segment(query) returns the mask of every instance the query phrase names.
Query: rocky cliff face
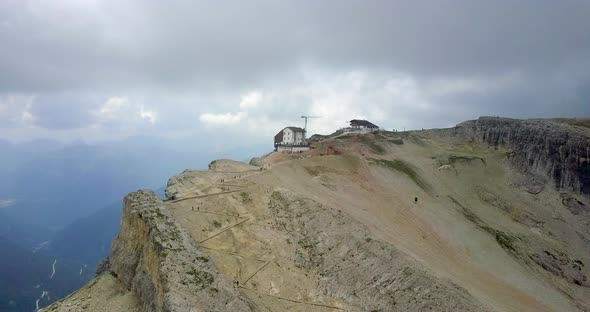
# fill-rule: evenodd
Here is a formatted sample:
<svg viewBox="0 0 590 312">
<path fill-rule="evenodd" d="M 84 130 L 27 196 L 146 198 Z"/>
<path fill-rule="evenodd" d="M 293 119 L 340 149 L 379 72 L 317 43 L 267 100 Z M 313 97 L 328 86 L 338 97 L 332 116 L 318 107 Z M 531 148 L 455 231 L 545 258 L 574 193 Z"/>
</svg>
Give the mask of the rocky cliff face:
<svg viewBox="0 0 590 312">
<path fill-rule="evenodd" d="M 125 196 L 120 232 L 112 244 L 111 253 L 108 260 L 111 272 L 140 298 L 144 311 L 250 311 L 249 306 L 234 287 L 219 273 L 210 258 L 196 247 L 195 243 L 186 232 L 173 221 L 165 205 L 150 191 L 138 191 Z"/>
<path fill-rule="evenodd" d="M 140 311 L 468 311 L 590 311 L 589 268 L 590 220 L 588 180 L 588 130 L 550 121 L 481 118 L 447 129 L 403 133 L 387 132 L 329 138 L 317 142 L 317 148 L 297 155 L 274 153 L 257 160 L 259 168 L 227 160 L 213 161 L 209 170 L 187 170 L 169 180 L 164 203 L 150 191 L 137 191 L 126 196 L 119 235 L 113 242 L 109 259 L 99 267 L 99 276 L 81 290 L 45 310 L 57 312 Z M 326 150 L 339 150 L 338 154 L 328 156 Z"/>
<path fill-rule="evenodd" d="M 538 178 L 540 177 L 553 182 L 558 189 L 576 192 L 590 197 L 590 129 L 572 126 L 547 120 L 522 120 L 494 117 L 480 117 L 479 119 L 464 122 L 451 129 L 435 130 L 440 134 L 449 135 L 460 138 L 466 141 L 474 141 L 498 147 L 502 146 L 511 150 L 509 156 L 512 164 L 520 170 Z M 539 187 L 531 185 L 531 191 Z"/>
<path fill-rule="evenodd" d="M 298 197 L 286 192 L 274 192 L 269 203 L 277 229 L 289 234 L 291 239 L 297 243 L 297 248 L 292 255 L 295 264 L 311 272 L 317 272 L 321 278 L 318 282 L 322 292 L 340 299 L 364 311 L 488 311 L 480 304 L 464 289 L 446 280 L 432 276 L 406 259 L 402 253 L 393 246 L 371 238 L 371 234 L 363 225 L 341 212 L 329 210 L 317 203 L 304 197 Z"/>
</svg>

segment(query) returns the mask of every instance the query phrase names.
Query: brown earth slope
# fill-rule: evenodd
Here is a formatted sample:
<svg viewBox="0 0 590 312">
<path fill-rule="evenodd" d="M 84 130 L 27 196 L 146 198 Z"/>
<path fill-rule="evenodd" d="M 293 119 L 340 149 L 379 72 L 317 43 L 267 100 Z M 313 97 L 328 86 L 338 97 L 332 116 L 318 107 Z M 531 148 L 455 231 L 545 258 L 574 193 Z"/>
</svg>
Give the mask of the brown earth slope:
<svg viewBox="0 0 590 312">
<path fill-rule="evenodd" d="M 578 189 L 586 176 L 568 172 L 568 183 L 555 183 L 552 176 L 543 177 L 543 169 L 527 170 L 514 162 L 515 146 L 476 139 L 479 132 L 454 129 L 405 133 L 384 132 L 364 135 L 340 135 L 314 143 L 314 149 L 302 154 L 288 155 L 274 153 L 256 161 L 262 169 L 219 159 L 206 171 L 186 171 L 170 179 L 166 192 L 168 200 L 162 202 L 146 191 L 130 194 L 126 200 L 122 232 L 115 241 L 109 261 L 111 274 L 104 273 L 88 286 L 51 307 L 52 311 L 101 311 L 104 307 L 96 304 L 76 305 L 72 301 L 104 283 L 105 275 L 116 276 L 111 284 L 119 289 L 118 296 L 131 296 L 124 307 L 152 311 L 590 311 L 590 269 L 590 214 L 588 197 Z M 550 155 L 552 167 L 558 166 Z"/>
</svg>

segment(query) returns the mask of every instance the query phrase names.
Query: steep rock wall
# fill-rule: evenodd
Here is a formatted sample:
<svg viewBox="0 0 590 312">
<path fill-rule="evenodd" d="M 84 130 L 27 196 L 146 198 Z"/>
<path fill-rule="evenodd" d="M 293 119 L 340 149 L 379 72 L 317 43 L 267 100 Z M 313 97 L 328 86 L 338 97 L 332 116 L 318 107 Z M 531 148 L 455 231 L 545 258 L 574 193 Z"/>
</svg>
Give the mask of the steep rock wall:
<svg viewBox="0 0 590 312">
<path fill-rule="evenodd" d="M 187 232 L 173 221 L 163 202 L 158 199 L 152 191 L 141 190 L 127 195 L 124 200 L 124 208 L 119 235 L 113 241 L 109 258 L 110 270 L 130 289 L 139 297 L 145 311 L 251 311 L 249 305 L 236 288 L 219 273 L 210 258 L 199 250 Z"/>
<path fill-rule="evenodd" d="M 524 172 L 543 177 L 553 182 L 557 189 L 580 193 L 586 196 L 590 196 L 590 133 L 588 129 L 575 127 L 546 120 L 522 120 L 494 117 L 480 117 L 479 119 L 463 122 L 454 128 L 428 131 L 426 133 L 438 135 L 447 135 L 458 138 L 465 142 L 473 141 L 487 144 L 496 147 L 503 146 L 511 150 L 510 159 L 512 164 L 518 169 Z"/>
</svg>

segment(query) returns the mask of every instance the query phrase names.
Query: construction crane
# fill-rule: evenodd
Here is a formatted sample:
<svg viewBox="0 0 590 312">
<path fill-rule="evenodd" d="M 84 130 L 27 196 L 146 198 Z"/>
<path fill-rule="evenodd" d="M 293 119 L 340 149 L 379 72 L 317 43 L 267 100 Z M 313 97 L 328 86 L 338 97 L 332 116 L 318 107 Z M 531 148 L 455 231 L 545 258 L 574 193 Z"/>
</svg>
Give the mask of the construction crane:
<svg viewBox="0 0 590 312">
<path fill-rule="evenodd" d="M 305 119 L 304 132 L 304 139 L 306 139 L 306 135 L 307 129 L 308 118 L 320 118 L 320 116 L 306 116 L 304 115 L 300 117 Z"/>
</svg>

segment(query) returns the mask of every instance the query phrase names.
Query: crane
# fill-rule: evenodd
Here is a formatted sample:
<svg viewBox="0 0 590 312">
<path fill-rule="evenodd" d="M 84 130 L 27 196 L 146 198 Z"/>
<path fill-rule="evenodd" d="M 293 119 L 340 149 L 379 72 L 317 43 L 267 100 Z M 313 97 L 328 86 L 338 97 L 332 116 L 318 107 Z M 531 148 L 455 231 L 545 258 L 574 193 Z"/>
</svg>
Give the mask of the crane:
<svg viewBox="0 0 590 312">
<path fill-rule="evenodd" d="M 320 118 L 320 116 L 308 116 L 304 115 L 300 117 L 305 119 L 304 132 L 304 139 L 306 138 L 306 134 L 307 128 L 308 118 Z"/>
</svg>

